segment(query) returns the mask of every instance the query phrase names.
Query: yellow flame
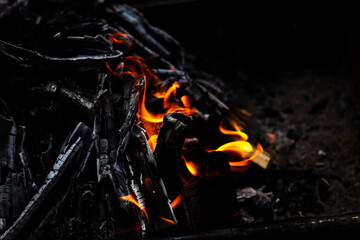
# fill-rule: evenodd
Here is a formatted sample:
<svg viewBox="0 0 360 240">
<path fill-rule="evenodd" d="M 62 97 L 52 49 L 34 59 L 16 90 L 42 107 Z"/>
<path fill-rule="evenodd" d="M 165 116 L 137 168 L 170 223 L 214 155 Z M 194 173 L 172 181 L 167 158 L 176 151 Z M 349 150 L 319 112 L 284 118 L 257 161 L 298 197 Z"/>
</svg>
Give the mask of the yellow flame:
<svg viewBox="0 0 360 240">
<path fill-rule="evenodd" d="M 187 168 L 192 175 L 195 176 L 199 176 L 201 175 L 199 170 L 199 166 L 193 162 L 192 161 L 188 161 L 184 158 L 183 158 Z"/>
<path fill-rule="evenodd" d="M 229 130 L 224 127 L 226 121 L 222 120 L 219 125 L 219 128 L 220 132 L 226 135 L 231 135 L 236 137 L 240 137 L 240 139 L 244 140 L 248 140 L 248 135 L 240 130 L 238 126 L 234 120 L 230 120 L 228 121 L 229 123 L 235 130 Z"/>
<path fill-rule="evenodd" d="M 154 151 L 157 143 L 157 139 L 158 135 L 152 135 L 148 140 L 148 142 L 152 151 Z"/>
</svg>

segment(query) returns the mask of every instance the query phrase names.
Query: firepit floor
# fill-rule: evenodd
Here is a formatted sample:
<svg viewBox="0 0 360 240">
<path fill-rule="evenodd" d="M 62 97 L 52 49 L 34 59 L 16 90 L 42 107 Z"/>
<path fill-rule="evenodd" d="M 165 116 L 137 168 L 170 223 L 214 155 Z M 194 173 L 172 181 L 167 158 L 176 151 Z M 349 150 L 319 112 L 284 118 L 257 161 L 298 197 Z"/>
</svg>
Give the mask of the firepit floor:
<svg viewBox="0 0 360 240">
<path fill-rule="evenodd" d="M 360 192 L 358 150 L 360 137 L 358 112 L 356 110 L 356 99 L 345 80 L 346 76 L 338 72 L 329 72 L 308 70 L 271 73 L 261 77 L 248 77 L 229 83 L 229 90 L 234 89 L 230 95 L 235 105 L 242 106 L 254 115 L 248 125 L 248 131 L 252 133 L 254 137 L 261 141 L 265 133 L 273 133 L 277 136 L 274 145 L 267 148 L 272 157 L 269 167 L 263 172 L 259 171 L 258 174 L 248 174 L 250 182 L 266 186 L 275 194 L 274 219 L 282 219 L 297 216 L 324 216 L 356 211 L 360 210 L 360 204 L 358 197 Z"/>
</svg>

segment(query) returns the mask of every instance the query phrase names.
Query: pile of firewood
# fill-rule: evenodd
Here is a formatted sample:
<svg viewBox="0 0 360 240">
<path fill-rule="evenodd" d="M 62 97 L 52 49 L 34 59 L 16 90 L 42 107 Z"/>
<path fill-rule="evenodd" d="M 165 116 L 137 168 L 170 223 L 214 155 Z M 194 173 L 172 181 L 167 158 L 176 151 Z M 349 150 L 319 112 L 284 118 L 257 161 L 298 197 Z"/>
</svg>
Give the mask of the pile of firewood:
<svg viewBox="0 0 360 240">
<path fill-rule="evenodd" d="M 249 116 L 244 110 L 231 110 L 225 100 L 221 81 L 206 74 L 185 68 L 185 54 L 179 43 L 165 32 L 149 24 L 140 12 L 126 5 L 108 2 L 29 0 L 0 2 L 0 58 L 2 66 L 0 88 L 0 222 L 1 239 L 79 239 L 131 239 L 145 236 L 195 232 L 214 228 L 230 222 L 232 216 L 238 214 L 239 208 L 231 172 L 232 168 L 242 171 L 253 161 L 265 168 L 270 158 L 265 152 L 251 148 L 251 144 L 244 146 L 250 156 L 242 156 L 234 166 L 228 163 L 235 155 L 230 151 L 211 151 L 231 138 L 222 134 L 217 126 L 225 119 L 231 119 L 229 126 L 236 122 L 235 132 L 240 133 Z M 150 142 L 151 136 L 156 136 L 156 142 Z M 271 201 L 270 197 L 263 200 L 262 204 Z M 237 141 L 246 144 L 246 139 Z"/>
</svg>

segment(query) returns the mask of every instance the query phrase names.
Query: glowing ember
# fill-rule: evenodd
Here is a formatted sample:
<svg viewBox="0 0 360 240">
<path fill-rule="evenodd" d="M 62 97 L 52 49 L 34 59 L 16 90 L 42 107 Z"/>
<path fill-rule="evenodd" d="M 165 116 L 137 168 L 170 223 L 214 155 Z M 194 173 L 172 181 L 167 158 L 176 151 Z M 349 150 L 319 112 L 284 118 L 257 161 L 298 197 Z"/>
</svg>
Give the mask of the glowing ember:
<svg viewBox="0 0 360 240">
<path fill-rule="evenodd" d="M 276 139 L 276 135 L 272 133 L 268 133 L 266 134 L 267 136 L 270 140 L 269 144 L 272 145 L 275 143 Z"/>
</svg>

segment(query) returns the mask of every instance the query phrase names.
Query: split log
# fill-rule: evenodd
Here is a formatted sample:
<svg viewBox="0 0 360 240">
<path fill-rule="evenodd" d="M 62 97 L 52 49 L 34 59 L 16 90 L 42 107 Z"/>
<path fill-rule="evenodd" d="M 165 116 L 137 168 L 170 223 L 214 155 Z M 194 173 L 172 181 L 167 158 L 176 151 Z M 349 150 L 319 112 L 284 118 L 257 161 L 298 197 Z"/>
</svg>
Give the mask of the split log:
<svg viewBox="0 0 360 240">
<path fill-rule="evenodd" d="M 6 113 L 5 109 L 1 109 L 4 113 L 4 115 L 0 115 L 0 185 L 0 218 L 11 221 L 19 216 L 24 205 L 26 200 L 25 188 L 26 184 L 22 181 L 26 178 L 17 168 L 16 157 L 17 150 L 16 147 L 17 127 L 12 117 Z M 3 108 L 6 106 L 2 106 Z"/>
<path fill-rule="evenodd" d="M 178 220 L 178 226 L 177 231 L 182 232 L 188 232 L 192 230 L 191 221 L 189 213 L 185 201 L 181 200 L 184 198 L 183 193 L 183 183 L 179 175 L 180 166 L 184 165 L 181 155 L 185 139 L 192 125 L 192 121 L 191 117 L 188 117 L 181 113 L 170 113 L 164 116 L 162 128 L 161 126 L 157 140 L 157 144 L 155 148 L 154 153 L 161 178 L 162 177 L 170 198 L 175 205 L 172 206 Z"/>
<path fill-rule="evenodd" d="M 188 117 L 181 113 L 171 113 L 166 115 L 165 115 L 162 126 L 160 129 L 159 134 L 157 138 L 157 144 L 154 153 L 158 168 L 161 176 L 163 180 L 169 195 L 170 199 L 174 200 L 182 191 L 182 181 L 178 175 L 178 171 L 182 162 L 181 154 L 185 140 L 192 123 L 192 119 Z"/>
<path fill-rule="evenodd" d="M 191 217 L 194 231 L 196 232 L 208 230 L 220 225 L 227 223 L 234 212 L 236 203 L 235 188 L 234 188 L 232 176 L 228 162 L 225 154 L 221 152 L 214 152 L 208 153 L 203 149 L 197 139 L 192 139 L 185 142 L 184 146 L 183 155 L 187 164 L 192 163 L 195 163 L 190 167 L 195 168 L 195 172 L 190 170 L 191 174 L 184 185 L 184 195 Z"/>
<path fill-rule="evenodd" d="M 128 176 L 131 190 L 133 194 L 136 198 L 140 205 L 144 206 L 144 211 L 146 219 L 142 222 L 146 223 L 146 234 L 155 234 L 168 233 L 174 230 L 177 224 L 177 220 L 170 204 L 166 189 L 158 171 L 156 161 L 152 151 L 146 139 L 144 132 L 135 125 L 135 129 L 132 130 L 133 134 L 130 139 L 128 150 L 126 154 L 126 158 L 128 161 L 130 175 Z"/>
</svg>

